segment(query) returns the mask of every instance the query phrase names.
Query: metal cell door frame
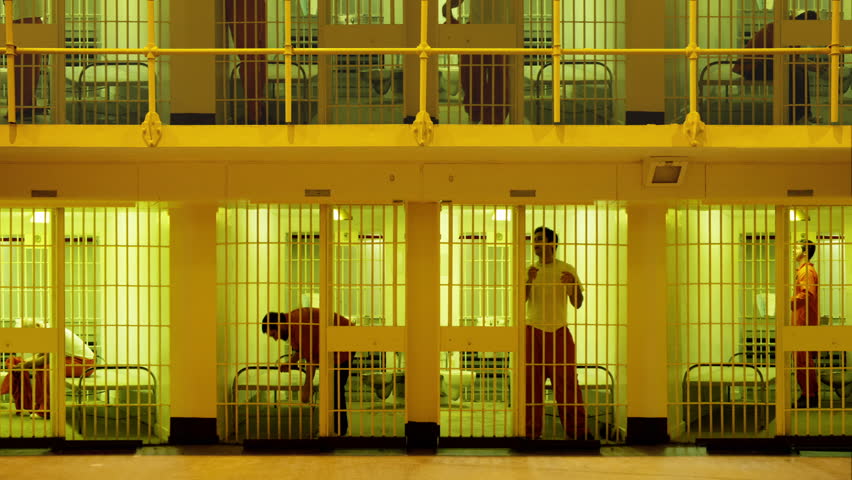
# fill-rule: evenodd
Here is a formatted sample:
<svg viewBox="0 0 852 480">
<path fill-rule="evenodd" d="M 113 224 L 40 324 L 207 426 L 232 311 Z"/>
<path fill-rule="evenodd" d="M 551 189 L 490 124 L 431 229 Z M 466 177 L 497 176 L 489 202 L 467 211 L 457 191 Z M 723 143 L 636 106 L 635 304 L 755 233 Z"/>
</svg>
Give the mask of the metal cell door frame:
<svg viewBox="0 0 852 480">
<path fill-rule="evenodd" d="M 52 323 L 50 327 L 40 328 L 0 328 L 0 352 L 4 353 L 35 352 L 47 354 L 50 366 L 48 370 L 51 395 L 49 407 L 51 422 L 50 434 L 55 438 L 64 438 L 66 421 L 65 402 L 65 380 L 64 369 L 59 366 L 64 365 L 65 349 L 64 335 L 65 327 L 65 261 L 64 208 L 46 210 L 51 217 L 51 230 L 50 235 L 52 243 L 49 250 L 50 256 L 47 261 L 51 281 L 49 298 Z M 17 437 L 7 437 L 0 440 L 17 439 Z"/>
<path fill-rule="evenodd" d="M 398 325 L 392 326 L 359 326 L 355 327 L 333 326 L 333 307 L 332 300 L 334 296 L 333 273 L 334 245 L 332 240 L 334 208 L 324 203 L 320 208 L 320 278 L 321 292 L 319 302 L 322 317 L 319 328 L 320 359 L 319 368 L 319 437 L 332 437 L 333 382 L 334 378 L 330 369 L 333 363 L 333 355 L 337 352 L 368 352 L 383 351 L 406 352 L 406 327 Z M 406 416 L 409 409 L 406 401 Z M 395 204 L 393 208 L 402 208 Z"/>
<path fill-rule="evenodd" d="M 794 273 L 791 268 L 790 248 L 794 245 L 790 236 L 790 222 L 789 213 L 793 206 L 778 205 L 775 212 L 776 284 L 776 312 L 784 312 L 776 317 L 776 336 L 775 340 L 776 356 L 776 436 L 785 436 L 795 434 L 792 430 L 792 418 L 795 410 L 791 410 L 791 378 L 795 365 L 789 364 L 789 356 L 795 352 L 821 351 L 852 351 L 852 326 L 793 326 L 790 305 L 790 289 L 792 285 L 791 278 Z M 777 420 L 783 414 L 783 421 Z M 807 435 L 815 435 L 809 431 Z"/>
<path fill-rule="evenodd" d="M 439 326 L 439 352 L 456 353 L 462 355 L 466 352 L 504 352 L 510 354 L 512 358 L 509 366 L 510 390 L 512 422 L 510 435 L 504 438 L 519 437 L 523 431 L 524 419 L 524 370 L 523 366 L 524 340 L 523 334 L 525 309 L 524 289 L 520 288 L 524 283 L 524 270 L 518 267 L 525 264 L 525 248 L 526 244 L 524 230 L 525 223 L 524 206 L 505 206 L 510 209 L 512 225 L 506 230 L 513 235 L 511 258 L 514 268 L 509 277 L 511 282 L 510 295 L 514 304 L 507 314 L 512 316 L 512 324 L 508 326 L 466 326 L 449 322 L 448 326 Z M 456 244 L 453 240 L 458 232 L 453 232 L 452 205 L 450 202 L 450 229 L 448 243 L 450 252 Z M 454 286 L 450 269 L 450 277 L 447 286 L 451 293 Z M 449 260 L 451 269 L 453 268 L 452 253 Z M 452 309 L 448 319 L 452 320 Z M 441 368 L 438 364 L 433 368 Z"/>
</svg>

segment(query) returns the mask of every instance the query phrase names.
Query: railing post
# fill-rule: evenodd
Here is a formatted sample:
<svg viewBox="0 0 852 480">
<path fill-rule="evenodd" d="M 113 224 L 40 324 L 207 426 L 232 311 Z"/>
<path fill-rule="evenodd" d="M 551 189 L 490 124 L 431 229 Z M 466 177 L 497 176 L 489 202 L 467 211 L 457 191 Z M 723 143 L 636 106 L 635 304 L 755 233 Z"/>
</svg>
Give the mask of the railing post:
<svg viewBox="0 0 852 480">
<path fill-rule="evenodd" d="M 699 139 L 704 131 L 705 125 L 702 121 L 698 112 L 698 71 L 699 47 L 697 43 L 698 11 L 698 7 L 697 0 L 690 0 L 689 7 L 689 43 L 686 49 L 686 52 L 689 64 L 689 112 L 684 123 L 684 132 L 689 139 L 691 146 L 697 146 L 701 143 Z"/>
<path fill-rule="evenodd" d="M 830 120 L 833 124 L 839 122 L 839 100 L 840 94 L 839 90 L 840 86 L 840 56 L 841 54 L 840 41 L 841 5 L 839 0 L 832 0 L 832 21 L 831 25 L 832 33 L 830 48 L 830 93 Z"/>
<path fill-rule="evenodd" d="M 157 47 L 155 40 L 156 31 L 155 26 L 155 0 L 147 0 L 147 9 L 148 43 L 146 46 L 147 53 L 148 77 L 148 111 L 142 126 L 142 130 L 143 138 L 149 147 L 153 147 L 158 144 L 162 136 L 162 123 L 156 109 L 156 69 Z"/>
<path fill-rule="evenodd" d="M 14 42 L 13 17 L 13 0 L 4 0 L 5 16 L 5 30 L 6 40 L 5 51 L 7 63 L 7 85 L 8 103 L 7 116 L 9 124 L 16 124 L 16 73 L 15 68 L 16 50 L 16 46 Z"/>
<path fill-rule="evenodd" d="M 698 67 L 697 22 L 697 0 L 690 0 L 689 21 L 689 44 L 687 50 L 689 65 L 689 105 L 690 113 L 697 113 L 697 87 Z"/>
<path fill-rule="evenodd" d="M 292 37 L 292 0 L 285 0 L 284 6 L 285 8 L 285 95 L 285 124 L 291 124 L 292 122 L 292 67 L 293 48 Z"/>
<path fill-rule="evenodd" d="M 553 0 L 552 14 L 553 20 L 553 42 L 552 65 L 552 78 L 553 84 L 552 88 L 553 96 L 553 123 L 557 124 L 561 123 L 561 84 L 562 32 L 562 13 L 561 0 Z"/>
<path fill-rule="evenodd" d="M 412 126 L 417 141 L 420 146 L 424 146 L 432 142 L 433 136 L 433 123 L 427 109 L 428 63 L 430 47 L 428 43 L 428 24 L 429 0 L 421 0 L 420 37 L 420 43 L 417 48 L 419 55 L 420 64 L 419 73 L 419 105 L 418 112 Z"/>
</svg>

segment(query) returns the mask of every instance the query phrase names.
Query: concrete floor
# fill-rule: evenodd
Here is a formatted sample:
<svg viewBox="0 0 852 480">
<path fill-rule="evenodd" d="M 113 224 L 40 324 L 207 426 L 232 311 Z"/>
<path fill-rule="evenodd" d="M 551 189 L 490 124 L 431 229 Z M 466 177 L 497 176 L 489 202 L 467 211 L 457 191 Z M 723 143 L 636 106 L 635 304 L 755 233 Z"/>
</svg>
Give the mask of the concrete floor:
<svg viewBox="0 0 852 480">
<path fill-rule="evenodd" d="M 682 479 L 721 480 L 763 478 L 800 480 L 847 479 L 852 476 L 852 456 L 848 454 L 807 454 L 788 456 L 708 456 L 699 448 L 638 448 L 620 447 L 603 449 L 600 454 L 562 456 L 514 455 L 492 450 L 440 452 L 436 455 L 407 455 L 391 451 L 353 451 L 311 456 L 266 454 L 245 454 L 237 447 L 148 447 L 131 454 L 93 455 L 87 454 L 59 455 L 37 450 L 0 451 L 0 470 L 3 478 L 19 480 L 38 479 L 89 480 L 105 478 L 138 479 L 202 479 L 206 480 L 264 478 L 272 475 L 293 478 L 347 479 L 385 479 L 485 478 L 526 480 L 564 478 L 620 480 L 627 479 Z"/>
</svg>

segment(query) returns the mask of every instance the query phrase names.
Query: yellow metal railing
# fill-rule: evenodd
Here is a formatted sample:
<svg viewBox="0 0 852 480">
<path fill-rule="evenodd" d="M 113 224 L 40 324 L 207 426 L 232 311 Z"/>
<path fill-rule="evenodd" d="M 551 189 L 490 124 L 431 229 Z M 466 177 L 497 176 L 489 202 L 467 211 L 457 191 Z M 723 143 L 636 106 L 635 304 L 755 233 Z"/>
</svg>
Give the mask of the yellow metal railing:
<svg viewBox="0 0 852 480">
<path fill-rule="evenodd" d="M 839 120 L 840 55 L 852 53 L 852 47 L 841 47 L 840 40 L 841 0 L 831 0 L 831 42 L 827 47 L 804 48 L 701 48 L 698 44 L 698 0 L 689 0 L 689 44 L 684 48 L 621 49 L 599 48 L 561 49 L 562 0 L 553 0 L 553 48 L 432 48 L 428 43 L 428 22 L 429 0 L 421 0 L 420 42 L 417 47 L 383 48 L 297 48 L 292 45 L 292 0 L 285 0 L 285 22 L 286 42 L 284 48 L 222 48 L 198 49 L 159 48 L 155 41 L 154 0 L 147 0 L 148 14 L 147 20 L 149 41 L 145 48 L 17 48 L 14 39 L 14 27 L 11 21 L 13 0 L 4 0 L 6 19 L 5 25 L 6 39 L 5 54 L 7 59 L 8 120 L 10 124 L 16 124 L 15 81 L 16 55 L 34 54 L 117 54 L 146 56 L 148 66 L 148 103 L 149 111 L 143 124 L 143 135 L 149 146 L 155 146 L 161 134 L 161 123 L 156 111 L 156 60 L 160 55 L 283 55 L 286 64 L 285 75 L 285 121 L 292 123 L 292 73 L 290 69 L 294 55 L 389 54 L 418 56 L 420 65 L 419 80 L 419 109 L 413 126 L 418 144 L 425 145 L 432 139 L 432 123 L 427 107 L 427 68 L 431 56 L 446 54 L 539 55 L 550 55 L 553 59 L 553 122 L 561 122 L 561 87 L 561 60 L 563 56 L 685 55 L 689 63 L 689 111 L 684 127 L 694 146 L 698 144 L 698 137 L 703 127 L 698 110 L 698 61 L 701 56 L 726 55 L 761 55 L 813 54 L 830 56 L 830 121 L 836 124 Z"/>
</svg>

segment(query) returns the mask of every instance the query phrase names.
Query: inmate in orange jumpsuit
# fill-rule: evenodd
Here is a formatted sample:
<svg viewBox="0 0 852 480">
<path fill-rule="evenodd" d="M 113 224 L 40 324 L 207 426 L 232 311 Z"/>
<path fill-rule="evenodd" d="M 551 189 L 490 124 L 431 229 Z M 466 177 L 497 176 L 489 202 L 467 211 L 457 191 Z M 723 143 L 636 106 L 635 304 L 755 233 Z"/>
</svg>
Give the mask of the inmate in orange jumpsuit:
<svg viewBox="0 0 852 480">
<path fill-rule="evenodd" d="M 9 357 L 6 362 L 8 367 L 11 371 L 0 386 L 0 394 L 11 393 L 18 413 L 25 411 L 39 414 L 45 418 L 49 418 L 50 408 L 50 385 L 46 377 L 49 368 L 47 364 L 42 368 L 36 369 L 34 374 L 35 380 L 35 386 L 33 387 L 31 370 L 11 369 L 16 365 L 23 362 L 22 357 Z M 95 364 L 95 360 L 72 356 L 65 356 L 65 377 L 72 377 L 90 376 L 93 372 L 87 368 Z"/>
<path fill-rule="evenodd" d="M 819 325 L 818 276 L 814 266 L 809 262 L 805 262 L 797 271 L 795 276 L 794 295 L 791 301 L 791 308 L 793 312 L 792 325 L 801 326 Z M 818 352 L 795 352 L 796 379 L 804 397 L 815 397 L 818 393 L 817 373 L 815 369 L 815 359 Z"/>
</svg>

